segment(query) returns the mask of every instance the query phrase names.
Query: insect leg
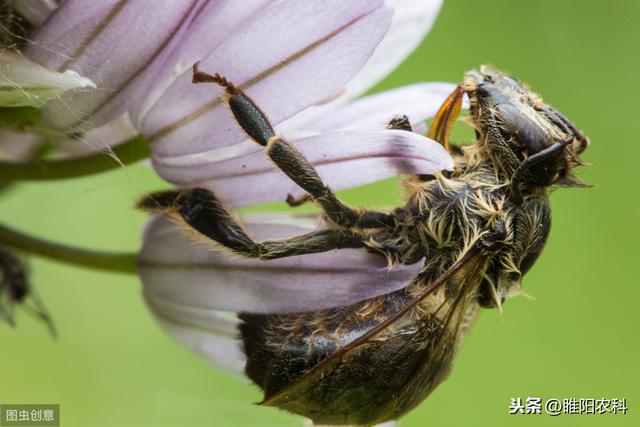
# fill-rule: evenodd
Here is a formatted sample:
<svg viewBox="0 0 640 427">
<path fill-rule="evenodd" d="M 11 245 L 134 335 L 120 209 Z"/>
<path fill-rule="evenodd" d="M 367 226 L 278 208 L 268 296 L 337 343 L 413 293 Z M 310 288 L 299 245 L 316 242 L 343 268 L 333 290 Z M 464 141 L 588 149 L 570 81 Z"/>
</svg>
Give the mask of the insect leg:
<svg viewBox="0 0 640 427">
<path fill-rule="evenodd" d="M 395 130 L 399 130 L 412 131 L 412 128 L 409 119 L 406 115 L 400 115 L 390 120 L 386 127 L 388 129 Z M 290 194 L 286 197 L 286 203 L 291 207 L 295 207 L 300 206 L 307 202 L 312 200 L 312 197 L 310 195 L 306 194 L 297 198 Z"/>
<path fill-rule="evenodd" d="M 287 204 L 291 207 L 297 207 L 302 205 L 312 200 L 311 196 L 307 194 L 305 194 L 297 198 L 290 194 L 288 194 L 286 200 L 285 200 Z"/>
<path fill-rule="evenodd" d="M 522 196 L 520 186 L 526 172 L 532 167 L 561 153 L 565 148 L 565 147 L 573 141 L 574 136 L 573 135 L 565 141 L 557 142 L 537 153 L 523 160 L 516 170 L 511 181 L 511 199 L 516 203 L 520 203 L 522 200 Z"/>
<path fill-rule="evenodd" d="M 324 252 L 332 249 L 351 248 L 359 248 L 364 246 L 363 238 L 359 235 L 336 229 L 321 230 L 285 239 L 257 242 L 253 240 L 231 214 L 224 208 L 222 204 L 211 191 L 201 188 L 195 188 L 190 190 L 158 192 L 145 197 L 138 205 L 142 210 L 167 212 L 175 220 L 186 223 L 190 227 L 189 231 L 194 230 L 199 233 L 195 238 L 208 237 L 207 244 L 212 241 L 236 254 L 251 258 L 272 259 L 312 253 Z"/>
<path fill-rule="evenodd" d="M 22 260 L 11 252 L 0 249 L 0 320 L 6 320 L 11 326 L 15 326 L 14 309 L 17 305 L 35 318 L 46 323 L 49 328 L 51 335 L 55 338 L 57 334 L 53 320 L 46 309 L 35 289 L 30 285 L 27 273 L 27 269 Z M 7 307 L 3 306 L 3 298 L 7 298 Z"/>
<path fill-rule="evenodd" d="M 265 115 L 253 101 L 225 78 L 217 74 L 211 75 L 200 71 L 195 63 L 193 71 L 193 83 L 216 83 L 225 88 L 225 98 L 236 120 L 243 130 L 256 142 L 266 148 L 267 155 L 285 174 L 309 194 L 311 198 L 321 205 L 329 219 L 337 225 L 345 228 L 358 227 L 374 227 L 393 226 L 396 218 L 391 214 L 380 212 L 360 212 L 346 205 L 339 200 L 331 189 L 325 185 L 313 166 L 293 145 L 281 136 L 277 135 Z"/>
<path fill-rule="evenodd" d="M 562 129 L 567 133 L 571 133 L 572 132 L 579 143 L 577 154 L 581 153 L 589 146 L 589 141 L 587 137 L 579 130 L 575 126 L 565 115 L 553 107 L 548 105 L 545 105 L 542 111 L 544 111 L 547 115 L 556 125 Z"/>
</svg>

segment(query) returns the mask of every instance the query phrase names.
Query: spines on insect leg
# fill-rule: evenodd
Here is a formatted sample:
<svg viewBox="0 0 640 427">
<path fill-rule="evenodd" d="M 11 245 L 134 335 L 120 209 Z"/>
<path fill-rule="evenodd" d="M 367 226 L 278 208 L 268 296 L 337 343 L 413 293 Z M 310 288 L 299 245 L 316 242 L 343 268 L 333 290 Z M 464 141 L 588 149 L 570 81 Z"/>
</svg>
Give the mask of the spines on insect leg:
<svg viewBox="0 0 640 427">
<path fill-rule="evenodd" d="M 137 208 L 151 212 L 163 212 L 176 224 L 184 235 L 194 241 L 202 243 L 215 249 L 252 257 L 258 257 L 258 247 L 212 192 L 204 188 L 195 188 L 186 190 L 172 190 L 153 193 L 145 197 L 138 203 Z"/>
<path fill-rule="evenodd" d="M 277 240 L 254 241 L 245 231 L 238 221 L 225 209 L 223 205 L 211 191 L 203 188 L 170 192 L 160 192 L 156 201 L 153 195 L 146 198 L 139 204 L 145 207 L 150 206 L 165 213 L 189 239 L 211 246 L 215 249 L 250 258 L 259 258 L 265 260 L 327 251 L 332 249 L 359 248 L 364 245 L 361 235 L 332 229 L 320 230 L 305 234 Z"/>
<path fill-rule="evenodd" d="M 136 208 L 148 212 L 164 212 L 173 208 L 174 206 L 179 200 L 183 192 L 178 190 L 168 190 L 166 191 L 160 191 L 149 194 L 144 197 L 136 203 Z"/>
<path fill-rule="evenodd" d="M 203 235 L 213 240 L 234 252 L 249 256 L 257 256 L 257 248 L 255 244 L 252 240 L 236 221 L 212 192 L 203 188 L 196 188 L 190 191 L 190 196 L 181 205 L 178 212 L 184 221 L 191 227 Z"/>
<path fill-rule="evenodd" d="M 275 135 L 268 140 L 266 147 L 266 154 L 278 167 L 301 187 L 313 195 L 319 195 L 328 191 L 314 168 L 303 156 L 296 147 L 281 136 Z"/>
</svg>

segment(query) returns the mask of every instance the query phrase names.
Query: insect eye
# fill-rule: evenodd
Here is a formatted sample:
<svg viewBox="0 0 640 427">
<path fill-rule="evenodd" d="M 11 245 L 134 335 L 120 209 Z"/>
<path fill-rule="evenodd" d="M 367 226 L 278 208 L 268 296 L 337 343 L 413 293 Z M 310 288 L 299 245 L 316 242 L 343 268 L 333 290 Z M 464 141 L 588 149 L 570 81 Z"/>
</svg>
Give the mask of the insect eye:
<svg viewBox="0 0 640 427">
<path fill-rule="evenodd" d="M 530 155 L 538 152 L 548 146 L 548 138 L 537 124 L 515 107 L 509 104 L 500 104 L 497 109 L 497 113 L 502 125 L 501 133 L 505 139 L 510 139 L 511 136 L 515 136 L 519 146 L 523 147 Z"/>
<path fill-rule="evenodd" d="M 476 95 L 480 96 L 481 97 L 485 97 L 489 96 L 489 92 L 485 85 L 482 83 L 481 83 L 477 85 L 476 90 Z"/>
</svg>

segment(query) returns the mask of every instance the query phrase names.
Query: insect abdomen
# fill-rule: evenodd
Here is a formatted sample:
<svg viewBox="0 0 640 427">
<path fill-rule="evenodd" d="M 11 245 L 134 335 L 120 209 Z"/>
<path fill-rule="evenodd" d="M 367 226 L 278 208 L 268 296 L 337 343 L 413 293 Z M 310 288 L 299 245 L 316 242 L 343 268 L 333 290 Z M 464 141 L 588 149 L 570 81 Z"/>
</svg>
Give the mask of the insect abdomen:
<svg viewBox="0 0 640 427">
<path fill-rule="evenodd" d="M 241 331 L 247 357 L 246 374 L 265 391 L 265 404 L 273 397 L 297 382 L 294 399 L 288 399 L 285 391 L 274 406 L 303 415 L 320 424 L 347 424 L 368 425 L 396 418 L 420 402 L 437 384 L 448 370 L 453 352 L 442 348 L 434 354 L 430 345 L 435 335 L 443 332 L 435 319 L 412 317 L 400 328 L 349 351 L 346 356 L 326 367 L 316 365 L 375 326 L 405 304 L 404 291 L 376 300 L 385 302 L 378 313 L 353 322 L 353 315 L 363 308 L 363 303 L 337 310 L 289 315 L 242 315 Z M 432 367 L 425 373 L 422 368 L 428 364 Z M 315 367 L 310 375 L 303 375 Z M 299 392 L 301 386 L 305 391 Z"/>
</svg>

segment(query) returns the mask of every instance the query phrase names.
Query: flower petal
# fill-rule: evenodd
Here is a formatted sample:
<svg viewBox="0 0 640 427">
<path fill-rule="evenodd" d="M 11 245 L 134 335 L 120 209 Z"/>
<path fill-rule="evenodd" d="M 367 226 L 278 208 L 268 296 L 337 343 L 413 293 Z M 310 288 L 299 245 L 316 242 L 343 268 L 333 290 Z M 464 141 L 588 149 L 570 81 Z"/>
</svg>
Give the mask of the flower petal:
<svg viewBox="0 0 640 427">
<path fill-rule="evenodd" d="M 351 131 L 323 134 L 300 139 L 293 142 L 314 166 L 327 185 L 336 190 L 351 188 L 402 174 L 428 174 L 453 167 L 453 160 L 440 144 L 416 133 L 397 130 L 378 130 L 374 131 Z M 261 149 L 252 153 L 221 161 L 207 162 L 206 158 L 199 159 L 191 157 L 188 162 L 180 163 L 177 159 L 153 159 L 154 167 L 159 174 L 169 181 L 186 186 L 204 186 L 210 188 L 232 208 L 258 203 L 285 200 L 289 194 L 296 197 L 305 193 L 281 171 L 267 159 Z"/>
<path fill-rule="evenodd" d="M 244 89 L 268 115 L 274 124 L 319 101 L 343 85 L 360 70 L 388 28 L 391 12 L 378 0 L 369 0 L 308 2 L 295 0 L 286 0 L 272 5 L 222 43 L 201 62 L 200 69 L 209 72 L 219 72 Z M 233 121 L 226 106 L 220 101 L 221 89 L 213 85 L 192 85 L 190 72 L 185 72 L 167 91 L 150 111 L 143 123 L 143 132 L 152 143 L 152 149 L 158 157 L 182 155 L 232 145 L 245 140 L 246 136 Z"/>
<path fill-rule="evenodd" d="M 395 9 L 390 29 L 362 70 L 343 88 L 336 95 L 331 101 L 307 109 L 286 122 L 286 129 L 304 129 L 310 126 L 318 119 L 365 92 L 392 71 L 409 56 L 420 43 L 431 28 L 440 9 L 443 0 L 387 0 L 387 4 Z"/>
<path fill-rule="evenodd" d="M 66 91 L 77 88 L 95 87 L 94 83 L 89 79 L 81 76 L 74 72 L 69 71 L 62 73 L 50 70 L 36 63 L 31 61 L 19 54 L 8 50 L 2 50 L 0 54 L 0 107 L 13 107 L 26 106 L 41 107 L 49 100 L 59 96 Z"/>
<path fill-rule="evenodd" d="M 413 126 L 429 118 L 433 117 L 447 97 L 454 89 L 456 85 L 449 83 L 418 83 L 368 96 L 354 101 L 330 113 L 319 118 L 311 124 L 304 130 L 317 133 L 348 130 L 383 129 L 393 117 L 404 114 L 408 116 Z"/>
<path fill-rule="evenodd" d="M 43 26 L 38 30 L 25 50 L 26 54 L 37 62 L 57 71 L 72 70 L 93 80 L 99 88 L 94 91 L 74 91 L 59 101 L 50 103 L 44 110 L 45 117 L 51 125 L 60 127 L 85 126 L 89 118 L 96 125 L 104 123 L 121 115 L 133 100 L 143 95 L 142 90 L 154 76 L 168 54 L 179 40 L 182 32 L 203 0 L 163 1 L 151 8 L 147 0 L 105 0 L 94 2 L 82 0 L 67 0 L 58 7 Z"/>
<path fill-rule="evenodd" d="M 185 306 L 168 301 L 162 298 L 156 298 L 152 292 L 144 292 L 144 298 L 156 321 L 162 329 L 176 341 L 197 354 L 209 360 L 218 366 L 237 374 L 243 374 L 246 357 L 242 351 L 237 329 L 238 319 L 230 316 L 229 313 L 225 313 Z"/>
<path fill-rule="evenodd" d="M 360 73 L 347 85 L 344 95 L 347 99 L 353 98 L 360 95 L 370 88 L 401 64 L 418 46 L 431 28 L 442 4 L 442 0 L 387 0 L 387 4 L 394 8 L 394 14 L 389 31 L 377 48 L 372 56 Z"/>
<path fill-rule="evenodd" d="M 30 159 L 41 145 L 43 141 L 42 137 L 36 134 L 19 132 L 0 128 L 0 159 L 15 162 L 23 162 Z"/>
<path fill-rule="evenodd" d="M 240 2 L 236 0 L 209 0 L 186 30 L 184 37 L 177 48 L 173 50 L 159 73 L 154 79 L 154 83 L 145 94 L 143 98 L 133 108 L 131 112 L 134 123 L 139 127 L 142 118 L 172 82 L 185 71 L 190 70 L 195 62 L 199 61 L 215 48 L 235 30 L 243 25 L 274 0 L 244 0 Z"/>
<path fill-rule="evenodd" d="M 345 249 L 268 261 L 233 258 L 196 244 L 181 235 L 174 224 L 164 217 L 155 217 L 151 222 L 146 231 L 142 250 L 139 255 L 139 272 L 144 288 L 145 295 L 153 297 L 153 301 L 163 301 L 197 310 L 221 310 L 260 313 L 277 313 L 309 311 L 346 305 L 403 288 L 415 277 L 421 268 L 421 263 L 408 266 L 398 266 L 389 271 L 386 267 L 386 259 L 363 249 Z M 296 225 L 282 224 L 282 219 L 274 220 L 272 215 L 247 220 L 245 224 L 249 233 L 257 239 L 280 238 L 310 232 L 312 228 Z M 175 314 L 175 308 L 167 307 Z"/>
<path fill-rule="evenodd" d="M 32 24 L 38 26 L 42 24 L 51 13 L 58 5 L 56 0 L 21 0 L 12 2 L 15 10 Z"/>
</svg>

